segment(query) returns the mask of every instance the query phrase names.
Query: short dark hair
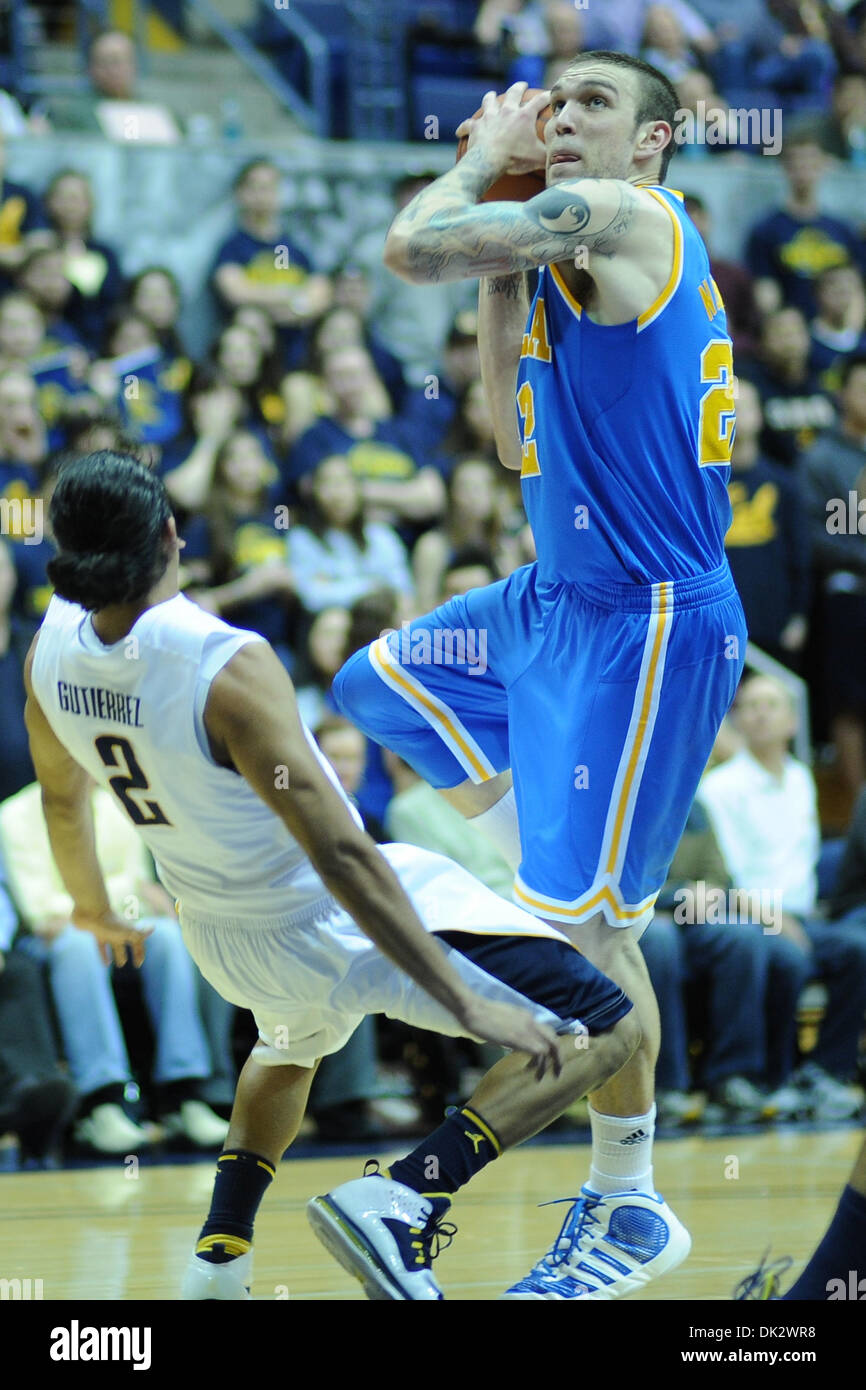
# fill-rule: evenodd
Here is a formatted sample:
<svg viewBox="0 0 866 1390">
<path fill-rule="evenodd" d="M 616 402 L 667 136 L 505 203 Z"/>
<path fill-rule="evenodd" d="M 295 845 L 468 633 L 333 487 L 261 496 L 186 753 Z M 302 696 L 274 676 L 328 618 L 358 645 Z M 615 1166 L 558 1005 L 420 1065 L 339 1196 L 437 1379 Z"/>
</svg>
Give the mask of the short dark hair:
<svg viewBox="0 0 866 1390">
<path fill-rule="evenodd" d="M 254 169 L 261 167 L 272 169 L 281 177 L 283 172 L 279 165 L 272 159 L 266 156 L 258 156 L 245 162 L 233 179 L 232 188 L 236 192 Z"/>
<path fill-rule="evenodd" d="M 565 68 L 566 72 L 593 62 L 630 70 L 637 73 L 640 79 L 640 86 L 636 116 L 636 127 L 649 120 L 662 120 L 668 123 L 673 130 L 680 105 L 675 88 L 661 71 L 640 59 L 627 54 L 605 50 L 588 50 L 578 54 Z M 660 182 L 664 182 L 670 161 L 676 149 L 673 137 L 662 152 L 659 177 Z"/>
<path fill-rule="evenodd" d="M 172 513 L 161 478 L 133 456 L 102 450 L 62 462 L 48 513 L 58 552 L 47 565 L 47 576 L 60 597 L 94 612 L 109 605 L 129 603 L 142 598 L 164 574 L 168 558 L 164 544 L 166 525 Z"/>
</svg>

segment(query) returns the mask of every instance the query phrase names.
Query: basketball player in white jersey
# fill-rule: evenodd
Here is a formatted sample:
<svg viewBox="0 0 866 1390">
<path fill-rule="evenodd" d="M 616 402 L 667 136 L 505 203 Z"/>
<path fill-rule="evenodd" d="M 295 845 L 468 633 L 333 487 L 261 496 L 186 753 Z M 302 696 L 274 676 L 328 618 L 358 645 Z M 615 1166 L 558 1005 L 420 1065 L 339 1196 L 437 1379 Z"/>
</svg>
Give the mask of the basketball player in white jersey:
<svg viewBox="0 0 866 1390">
<path fill-rule="evenodd" d="M 318 1059 L 341 1048 L 366 1013 L 382 1012 L 417 1026 L 491 1041 L 515 1050 L 489 1070 L 470 1100 L 404 1159 L 313 1200 L 308 1211 L 317 1234 L 374 1298 L 417 1301 L 443 1297 L 430 1269 L 450 1195 L 500 1152 L 543 1128 L 574 1099 L 614 1076 L 639 1044 L 631 1001 L 552 928 L 495 895 L 446 858 L 405 845 L 375 846 L 299 718 L 291 682 L 266 641 L 204 612 L 178 591 L 179 540 L 161 480 L 133 458 L 97 452 L 62 468 L 50 508 L 58 552 L 48 569 L 56 591 L 27 660 L 27 721 L 53 852 L 75 906 L 74 923 L 94 933 L 116 960 L 143 958 L 144 935 L 112 913 L 95 853 L 88 791 L 92 780 L 112 790 L 153 853 L 162 881 L 177 900 L 184 939 L 203 974 L 228 1000 L 253 1011 L 260 1036 L 240 1076 L 226 1147 L 218 1163 L 212 1205 L 184 1278 L 183 1298 L 232 1299 L 250 1297 L 253 1221 L 264 1191 L 299 1127 Z"/>
</svg>

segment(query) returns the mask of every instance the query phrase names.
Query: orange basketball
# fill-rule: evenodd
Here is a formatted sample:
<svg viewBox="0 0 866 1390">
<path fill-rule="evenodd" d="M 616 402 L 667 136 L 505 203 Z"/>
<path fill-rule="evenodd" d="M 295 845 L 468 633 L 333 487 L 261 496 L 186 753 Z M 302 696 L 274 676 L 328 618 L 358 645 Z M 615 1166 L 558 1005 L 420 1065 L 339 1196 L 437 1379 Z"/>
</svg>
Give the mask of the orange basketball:
<svg viewBox="0 0 866 1390">
<path fill-rule="evenodd" d="M 494 183 L 483 195 L 482 201 L 526 201 L 543 191 L 546 185 L 545 171 L 542 166 L 538 171 L 520 175 L 505 175 Z M 544 140 L 544 127 L 552 114 L 549 105 L 543 108 L 537 119 L 537 129 L 540 140 Z M 468 148 L 468 137 L 460 136 L 456 157 L 459 162 Z M 527 88 L 521 100 L 521 104 L 538 95 L 542 89 Z M 475 117 L 482 115 L 481 108 L 474 113 Z M 503 94 L 496 97 L 500 103 L 503 99 Z"/>
</svg>

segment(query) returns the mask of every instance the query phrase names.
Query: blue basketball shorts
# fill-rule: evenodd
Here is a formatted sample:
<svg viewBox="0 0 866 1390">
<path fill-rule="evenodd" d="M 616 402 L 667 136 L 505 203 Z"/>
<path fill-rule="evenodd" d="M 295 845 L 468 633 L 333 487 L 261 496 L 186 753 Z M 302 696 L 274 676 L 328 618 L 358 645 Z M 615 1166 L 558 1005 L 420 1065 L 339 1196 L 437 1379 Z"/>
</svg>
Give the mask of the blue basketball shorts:
<svg viewBox="0 0 866 1390">
<path fill-rule="evenodd" d="M 371 738 L 395 751 L 435 788 L 452 787 L 469 779 L 478 784 L 512 768 L 523 856 L 514 883 L 514 901 L 535 915 L 562 923 L 580 923 L 601 912 L 611 926 L 644 929 L 651 917 L 719 727 L 739 685 L 747 638 L 742 607 L 726 564 L 698 578 L 645 585 L 553 583 L 539 578 L 536 564 L 522 567 L 503 581 L 449 600 L 431 613 L 381 637 L 349 659 L 335 678 L 334 695 L 341 710 Z"/>
</svg>

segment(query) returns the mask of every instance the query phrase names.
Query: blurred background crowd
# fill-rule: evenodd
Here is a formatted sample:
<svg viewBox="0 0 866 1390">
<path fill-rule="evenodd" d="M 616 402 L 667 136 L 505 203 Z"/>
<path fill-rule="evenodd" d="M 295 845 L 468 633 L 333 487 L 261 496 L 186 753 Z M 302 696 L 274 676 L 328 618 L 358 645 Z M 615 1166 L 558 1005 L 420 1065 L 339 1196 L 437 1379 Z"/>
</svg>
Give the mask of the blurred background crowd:
<svg viewBox="0 0 866 1390">
<path fill-rule="evenodd" d="M 57 1153 L 124 1154 L 163 1144 L 209 1149 L 222 1141 L 238 1066 L 252 1039 L 251 1020 L 216 997 L 185 956 L 172 906 L 127 821 L 106 792 L 93 795 L 99 848 L 118 912 L 157 925 L 142 972 L 104 967 L 94 941 L 69 925 L 69 902 L 52 864 L 23 725 L 22 661 L 50 597 L 47 507 L 59 461 L 77 451 L 133 449 L 164 477 L 184 540 L 182 586 L 198 604 L 270 640 L 295 682 L 300 709 L 375 837 L 437 848 L 510 897 L 510 870 L 484 839 L 396 757 L 371 744 L 335 710 L 330 683 L 347 655 L 454 594 L 500 579 L 535 557 L 516 477 L 499 466 L 478 360 L 474 284 L 411 287 L 384 271 L 380 253 L 389 218 L 435 175 L 414 146 L 401 146 L 371 219 L 353 237 L 311 238 L 291 201 L 293 150 L 308 103 L 328 117 L 324 134 L 370 156 L 370 140 L 424 139 L 427 116 L 437 113 L 443 143 L 488 87 L 520 79 L 546 86 L 578 49 L 603 46 L 640 54 L 672 78 L 685 109 L 782 109 L 786 123 L 778 160 L 745 137 L 681 148 L 670 174 L 707 243 L 734 342 L 739 395 L 727 551 L 750 625 L 751 673 L 720 739 L 644 946 L 663 1012 L 659 1115 L 667 1125 L 848 1121 L 862 1112 L 866 960 L 866 212 L 826 210 L 826 180 L 866 162 L 866 2 L 798 0 L 615 0 L 577 5 L 560 0 L 396 1 L 378 25 L 387 48 L 396 14 L 403 23 L 376 109 L 361 103 L 354 44 L 371 41 L 364 3 L 293 0 L 291 25 L 272 7 L 225 2 L 226 23 L 290 90 L 283 146 L 261 155 L 235 128 L 257 104 L 220 93 L 211 117 L 176 84 L 168 101 L 139 71 L 166 43 L 208 56 L 197 5 L 152 5 L 130 34 L 109 26 L 110 5 L 14 5 L 7 11 L 0 121 L 17 172 L 51 148 L 51 177 L 0 183 L 0 1002 L 0 1122 L 25 1163 L 57 1162 Z M 167 222 L 165 257 L 147 262 L 94 230 L 111 221 L 71 135 L 93 142 L 219 146 L 225 221 L 207 249 L 207 312 L 189 333 L 189 287 L 175 270 Z M 322 1142 L 358 1142 L 426 1127 L 467 1090 L 484 1050 L 370 1019 L 316 1077 L 308 1129 Z M 745 219 L 736 254 L 718 255 L 706 179 L 726 162 L 783 171 L 776 203 Z M 41 44 L 67 66 L 69 81 L 41 76 L 27 58 Z"/>
</svg>

